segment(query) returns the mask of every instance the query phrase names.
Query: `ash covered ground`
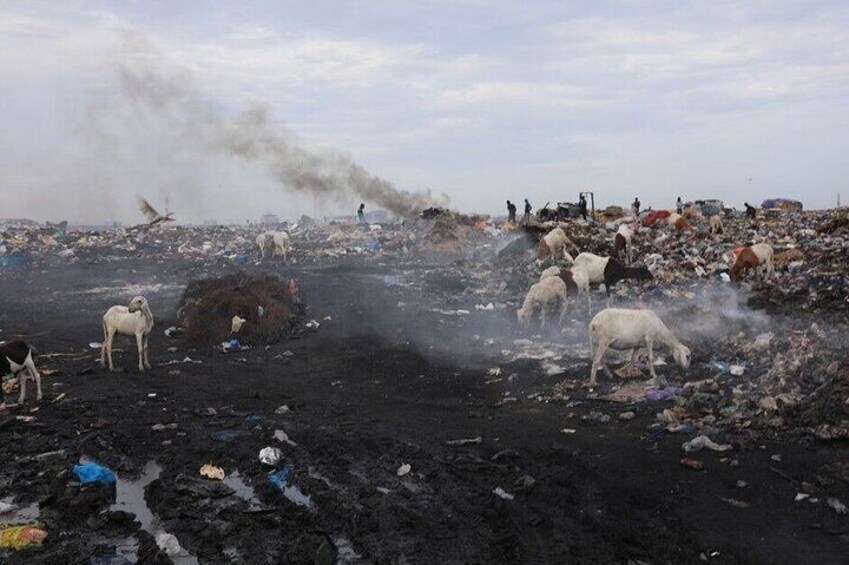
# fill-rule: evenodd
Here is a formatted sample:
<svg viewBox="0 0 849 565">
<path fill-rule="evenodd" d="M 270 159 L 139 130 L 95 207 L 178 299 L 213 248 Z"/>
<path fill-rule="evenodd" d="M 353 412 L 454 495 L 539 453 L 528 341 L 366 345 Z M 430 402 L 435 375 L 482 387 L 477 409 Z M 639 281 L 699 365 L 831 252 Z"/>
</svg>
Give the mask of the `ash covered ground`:
<svg viewBox="0 0 849 565">
<path fill-rule="evenodd" d="M 588 376 L 585 302 L 572 305 L 565 326 L 520 331 L 514 311 L 545 265 L 534 264 L 536 232 L 509 231 L 479 219 L 443 217 L 405 227 L 294 227 L 292 259 L 259 261 L 252 255 L 250 234 L 231 229 L 166 229 L 145 234 L 116 232 L 48 233 L 31 228 L 5 231 L 0 339 L 24 338 L 36 345 L 46 396 L 0 411 L 0 495 L 3 523 L 37 523 L 49 534 L 41 545 L 0 553 L 6 563 L 432 563 L 461 562 L 598 563 L 845 563 L 849 545 L 848 391 L 846 367 L 847 255 L 840 218 L 808 212 L 754 223 L 730 217 L 725 236 L 663 228 L 641 230 L 634 238 L 636 260 L 653 268 L 653 281 L 621 281 L 612 299 L 615 306 L 653 308 L 694 352 L 690 370 L 676 368 L 667 350 L 658 369 L 671 386 L 651 390 L 643 377 L 611 379 L 602 373 L 595 390 L 581 386 Z M 178 333 L 180 300 L 191 281 L 265 274 L 296 281 L 297 323 L 264 343 L 251 341 L 228 347 L 191 343 Z M 117 373 L 99 366 L 102 313 L 138 294 L 145 295 L 157 320 L 150 341 L 151 372 L 138 374 L 134 339 L 115 339 Z M 784 257 L 773 281 L 730 285 L 722 279 L 730 249 L 766 237 Z M 613 229 L 576 222 L 566 226 L 580 249 L 609 254 Z M 70 469 L 82 460 L 94 460 L 117 474 L 118 485 L 81 484 Z M 291 481 L 282 489 L 269 482 L 268 473 L 290 464 Z M 724 448 L 686 451 L 681 445 L 703 435 Z M 282 460 L 271 467 L 260 463 L 259 451 L 270 446 L 282 450 Z M 204 478 L 198 470 L 207 463 L 225 470 L 224 482 Z M 156 541 L 165 531 L 179 543 L 179 552 Z M 604 292 L 595 291 L 593 313 L 604 307 Z"/>
</svg>

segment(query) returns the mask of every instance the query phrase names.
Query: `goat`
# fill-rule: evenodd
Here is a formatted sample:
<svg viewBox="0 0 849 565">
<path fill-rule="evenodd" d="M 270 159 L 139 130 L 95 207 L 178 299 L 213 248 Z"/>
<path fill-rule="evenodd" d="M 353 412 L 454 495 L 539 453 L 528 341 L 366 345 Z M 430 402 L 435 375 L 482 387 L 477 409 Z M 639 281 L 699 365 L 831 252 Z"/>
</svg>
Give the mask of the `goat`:
<svg viewBox="0 0 849 565">
<path fill-rule="evenodd" d="M 624 279 L 651 280 L 653 276 L 647 267 L 625 267 L 614 258 L 610 257 L 603 257 L 590 253 L 585 252 L 578 255 L 574 260 L 573 265 L 585 269 L 589 280 L 589 284 L 596 284 L 605 283 L 608 305 L 610 301 L 612 287 L 619 281 Z"/>
<path fill-rule="evenodd" d="M 562 251 L 567 259 L 566 247 L 569 246 L 577 252 L 579 252 L 578 248 L 567 236 L 562 228 L 554 228 L 540 240 L 537 260 L 542 261 L 550 254 L 555 255 Z"/>
<path fill-rule="evenodd" d="M 627 255 L 627 262 L 630 266 L 632 262 L 632 251 L 631 240 L 634 232 L 625 224 L 619 225 L 619 227 L 614 237 L 614 249 L 616 257 L 624 262 Z"/>
<path fill-rule="evenodd" d="M 576 297 L 582 292 L 586 295 L 587 299 L 588 316 L 591 312 L 591 299 L 589 285 L 589 277 L 585 269 L 579 266 L 575 266 L 569 270 L 561 270 L 558 266 L 553 266 L 543 271 L 539 280 L 552 276 L 557 276 L 565 283 L 568 297 L 574 296 Z"/>
<path fill-rule="evenodd" d="M 610 370 L 603 361 L 605 352 L 609 348 L 620 350 L 631 350 L 631 364 L 635 360 L 638 350 L 643 347 L 647 349 L 649 360 L 649 370 L 653 379 L 657 381 L 654 365 L 653 347 L 657 343 L 671 348 L 674 359 L 685 370 L 690 366 L 691 351 L 680 342 L 655 313 L 649 310 L 605 309 L 597 314 L 589 324 L 589 345 L 591 364 L 589 386 L 595 386 L 597 369 L 600 364 L 608 376 L 612 378 Z M 593 337 L 598 338 L 598 349 L 593 351 Z"/>
<path fill-rule="evenodd" d="M 736 258 L 732 267 L 729 275 L 732 281 L 740 281 L 750 269 L 756 270 L 762 265 L 766 265 L 766 272 L 763 280 L 768 280 L 773 275 L 773 259 L 774 251 L 770 245 L 762 243 L 743 248 L 739 250 L 735 249 Z"/>
<path fill-rule="evenodd" d="M 529 328 L 534 311 L 540 308 L 540 326 L 542 329 L 545 325 L 547 311 L 559 306 L 560 315 L 558 323 L 562 323 L 568 304 L 566 285 L 558 276 L 550 276 L 531 286 L 527 294 L 522 307 L 517 310 L 517 316 L 520 327 L 526 330 Z"/>
<path fill-rule="evenodd" d="M 136 337 L 139 357 L 139 371 L 144 372 L 145 368 L 151 369 L 148 358 L 148 339 L 154 324 L 154 318 L 146 299 L 141 296 L 137 296 L 131 300 L 128 306 L 117 305 L 110 308 L 103 316 L 103 323 L 104 339 L 101 356 L 101 361 L 105 368 L 108 360 L 108 370 L 113 371 L 112 347 L 113 339 L 116 334 Z"/>
<path fill-rule="evenodd" d="M 11 374 L 19 377 L 20 394 L 18 403 L 23 404 L 26 393 L 26 384 L 28 377 L 35 381 L 37 389 L 37 401 L 42 400 L 41 377 L 35 366 L 33 359 L 34 348 L 23 341 L 16 340 L 0 345 L 0 375 Z M 4 400 L 0 405 L 5 405 Z"/>
<path fill-rule="evenodd" d="M 284 231 L 267 231 L 256 237 L 256 245 L 258 246 L 261 258 L 265 258 L 270 254 L 272 258 L 282 255 L 285 262 L 291 247 L 291 239 L 288 233 Z"/>
<path fill-rule="evenodd" d="M 722 219 L 719 215 L 715 215 L 710 217 L 710 234 L 713 235 L 720 234 L 724 234 L 724 224 Z"/>
</svg>

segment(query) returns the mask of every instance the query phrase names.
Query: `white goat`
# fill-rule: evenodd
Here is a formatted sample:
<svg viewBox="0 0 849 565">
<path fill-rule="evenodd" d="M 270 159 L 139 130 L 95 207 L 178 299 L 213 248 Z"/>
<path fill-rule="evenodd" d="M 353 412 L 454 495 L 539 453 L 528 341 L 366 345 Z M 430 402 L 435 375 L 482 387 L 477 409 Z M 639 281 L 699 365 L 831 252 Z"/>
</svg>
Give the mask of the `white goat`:
<svg viewBox="0 0 849 565">
<path fill-rule="evenodd" d="M 722 219 L 719 215 L 715 215 L 710 217 L 709 221 L 710 227 L 710 235 L 720 234 L 724 234 L 724 224 Z"/>
<path fill-rule="evenodd" d="M 645 347 L 648 353 L 650 374 L 656 382 L 657 376 L 655 372 L 653 346 L 659 344 L 669 347 L 676 362 L 685 369 L 689 367 L 691 354 L 690 350 L 680 342 L 655 313 L 649 310 L 605 309 L 597 314 L 589 324 L 589 344 L 591 363 L 589 386 L 597 385 L 596 374 L 600 363 L 608 376 L 612 377 L 610 370 L 603 361 L 604 354 L 608 348 L 619 350 L 631 350 L 631 362 L 633 363 L 639 349 Z M 598 337 L 598 349 L 593 352 L 593 336 Z"/>
<path fill-rule="evenodd" d="M 569 258 L 566 249 L 567 246 L 579 252 L 578 247 L 568 237 L 562 228 L 555 228 L 543 237 L 540 241 L 538 249 L 538 261 L 543 261 L 550 253 L 553 257 L 562 252 L 564 253 L 564 257 Z"/>
<path fill-rule="evenodd" d="M 107 366 L 110 371 L 114 370 L 112 355 L 112 345 L 115 334 L 130 336 L 135 336 L 139 355 L 139 371 L 144 372 L 145 368 L 150 369 L 148 357 L 148 339 L 154 324 L 154 318 L 146 299 L 141 296 L 137 296 L 131 300 L 128 306 L 117 305 L 112 307 L 104 314 L 103 319 L 104 340 L 102 348 L 101 361 L 103 365 Z"/>
<path fill-rule="evenodd" d="M 574 266 L 568 270 L 561 270 L 558 266 L 553 266 L 546 269 L 541 273 L 540 280 L 553 276 L 561 278 L 567 286 L 567 296 L 571 287 L 575 287 L 573 289 L 576 297 L 582 293 L 586 295 L 587 300 L 588 316 L 592 310 L 589 282 L 589 276 L 585 268 L 579 266 Z"/>
<path fill-rule="evenodd" d="M 527 330 L 535 310 L 540 309 L 540 328 L 544 327 L 548 310 L 558 307 L 560 312 L 559 323 L 561 323 L 566 312 L 568 304 L 566 285 L 558 276 L 550 276 L 531 286 L 527 294 L 522 307 L 517 312 L 518 322 L 523 329 Z"/>
<path fill-rule="evenodd" d="M 257 236 L 256 243 L 259 249 L 261 258 L 264 258 L 270 254 L 272 258 L 282 255 L 285 261 L 291 249 L 291 239 L 288 233 L 284 231 L 268 231 Z"/>
</svg>

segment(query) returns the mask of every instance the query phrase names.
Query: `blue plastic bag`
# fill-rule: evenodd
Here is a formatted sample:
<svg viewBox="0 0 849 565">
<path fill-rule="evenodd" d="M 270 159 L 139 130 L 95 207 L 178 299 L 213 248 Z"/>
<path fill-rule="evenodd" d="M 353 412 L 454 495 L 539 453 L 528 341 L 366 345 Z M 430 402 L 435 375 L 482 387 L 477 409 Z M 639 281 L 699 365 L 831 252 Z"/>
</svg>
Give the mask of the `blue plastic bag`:
<svg viewBox="0 0 849 565">
<path fill-rule="evenodd" d="M 106 484 L 112 484 L 116 482 L 116 477 L 111 470 L 94 462 L 80 464 L 73 466 L 73 472 L 83 485 L 95 482 L 100 482 Z"/>
<path fill-rule="evenodd" d="M 268 474 L 267 479 L 268 477 L 269 482 L 276 486 L 278 489 L 283 490 L 289 485 L 294 472 L 294 466 L 290 464 L 284 464 L 281 468 Z"/>
<path fill-rule="evenodd" d="M 234 430 L 220 430 L 222 431 L 213 432 L 210 436 L 212 440 L 217 441 L 228 443 L 233 441 L 239 436 L 239 432 Z"/>
</svg>

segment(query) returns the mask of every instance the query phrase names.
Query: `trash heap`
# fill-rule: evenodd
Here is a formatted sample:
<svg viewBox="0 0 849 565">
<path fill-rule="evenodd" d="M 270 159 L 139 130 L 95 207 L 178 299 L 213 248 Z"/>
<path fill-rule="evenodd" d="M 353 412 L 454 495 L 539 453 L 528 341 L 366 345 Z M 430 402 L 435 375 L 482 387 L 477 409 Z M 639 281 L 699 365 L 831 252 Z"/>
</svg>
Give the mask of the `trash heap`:
<svg viewBox="0 0 849 565">
<path fill-rule="evenodd" d="M 733 214 L 724 217 L 724 234 L 710 235 L 706 218 L 691 217 L 692 228 L 680 230 L 662 221 L 638 229 L 633 239 L 635 264 L 648 266 L 654 277 L 651 281 L 622 280 L 613 290 L 613 306 L 653 308 L 693 351 L 693 363 L 687 372 L 670 366 L 661 371 L 672 376 L 671 408 L 659 412 L 657 426 L 677 430 L 722 431 L 745 438 L 748 430 L 801 430 L 824 440 L 849 438 L 849 369 L 844 357 L 849 303 L 849 236 L 844 235 L 849 223 L 840 211 L 783 212 L 778 216 L 759 217 L 756 222 Z M 471 246 L 469 226 L 442 212 L 432 218 L 433 229 L 423 239 L 440 243 L 432 247 L 454 253 L 463 248 L 477 251 L 432 271 L 418 272 L 412 269 L 386 283 L 388 287 L 425 290 L 428 297 L 438 296 L 430 309 L 444 317 L 443 323 L 453 325 L 476 316 L 494 316 L 492 323 L 516 332 L 514 311 L 545 268 L 555 264 L 566 270 L 570 263 L 558 257 L 536 262 L 538 237 L 554 227 L 562 227 L 581 250 L 604 256 L 611 255 L 613 237 L 620 224 L 634 221 L 626 215 L 606 223 L 575 221 L 537 223 L 512 231 L 501 231 Z M 733 249 L 767 240 L 775 248 L 775 277 L 767 283 L 755 278 L 733 285 L 728 279 Z M 587 359 L 558 350 L 558 341 L 573 339 L 585 345 L 586 312 L 583 299 L 569 309 L 572 318 L 556 340 L 548 336 L 534 345 L 546 348 L 544 372 L 550 375 L 579 363 L 582 378 Z M 514 350 L 516 342 L 490 340 L 495 349 Z M 604 292 L 593 291 L 594 312 L 603 307 Z M 628 383 L 618 377 L 605 385 L 615 392 Z M 557 398 L 556 392 L 540 390 L 540 398 Z M 640 391 L 640 401 L 646 401 L 645 389 Z"/>
<path fill-rule="evenodd" d="M 298 298 L 298 287 L 294 280 L 284 281 L 273 275 L 252 276 L 241 272 L 224 278 L 196 280 L 189 283 L 181 298 L 178 311 L 178 320 L 184 331 L 184 338 L 187 343 L 196 347 L 228 344 L 227 349 L 274 343 L 286 338 L 298 337 L 303 332 L 305 308 Z"/>
</svg>

